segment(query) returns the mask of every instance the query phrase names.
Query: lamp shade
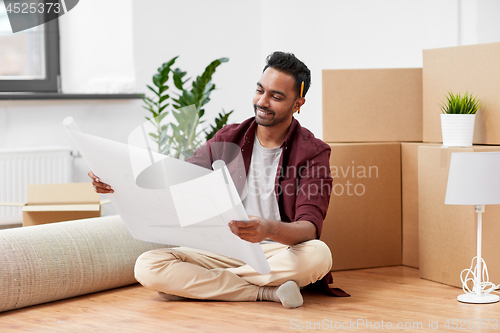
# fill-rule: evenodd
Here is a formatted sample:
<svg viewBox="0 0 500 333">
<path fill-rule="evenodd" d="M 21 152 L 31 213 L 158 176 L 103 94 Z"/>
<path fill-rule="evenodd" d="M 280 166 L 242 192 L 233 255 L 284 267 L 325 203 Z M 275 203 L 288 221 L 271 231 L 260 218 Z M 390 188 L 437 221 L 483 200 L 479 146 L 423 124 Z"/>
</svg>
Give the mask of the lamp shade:
<svg viewBox="0 0 500 333">
<path fill-rule="evenodd" d="M 474 152 L 470 153 L 452 153 L 449 172 L 445 204 L 464 205 L 481 205 L 500 204 L 500 152 Z"/>
</svg>

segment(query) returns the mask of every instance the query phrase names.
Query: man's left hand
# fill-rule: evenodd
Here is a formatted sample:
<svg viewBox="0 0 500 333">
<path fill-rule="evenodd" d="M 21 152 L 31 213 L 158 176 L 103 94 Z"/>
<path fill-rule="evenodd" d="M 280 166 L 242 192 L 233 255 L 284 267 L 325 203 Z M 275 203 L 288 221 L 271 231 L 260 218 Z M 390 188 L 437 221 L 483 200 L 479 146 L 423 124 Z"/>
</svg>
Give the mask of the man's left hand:
<svg viewBox="0 0 500 333">
<path fill-rule="evenodd" d="M 268 238 L 272 239 L 272 229 L 273 225 L 271 224 L 275 221 L 268 220 L 260 217 L 254 216 L 249 216 L 249 220 L 245 221 L 238 221 L 234 220 L 230 221 L 229 226 L 231 230 L 234 234 L 238 236 L 242 239 L 254 243 L 258 243 Z"/>
</svg>

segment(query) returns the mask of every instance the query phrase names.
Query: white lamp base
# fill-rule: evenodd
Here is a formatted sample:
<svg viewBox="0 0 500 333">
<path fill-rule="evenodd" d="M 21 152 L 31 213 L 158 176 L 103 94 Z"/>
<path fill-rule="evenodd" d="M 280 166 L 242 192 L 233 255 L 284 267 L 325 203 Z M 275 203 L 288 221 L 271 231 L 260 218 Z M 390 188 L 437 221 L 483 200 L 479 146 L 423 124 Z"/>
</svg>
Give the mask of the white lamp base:
<svg viewBox="0 0 500 333">
<path fill-rule="evenodd" d="M 500 297 L 496 295 L 488 294 L 483 294 L 479 295 L 471 293 L 469 294 L 462 294 L 457 297 L 457 300 L 464 303 L 473 303 L 477 304 L 494 303 L 499 301 Z"/>
</svg>

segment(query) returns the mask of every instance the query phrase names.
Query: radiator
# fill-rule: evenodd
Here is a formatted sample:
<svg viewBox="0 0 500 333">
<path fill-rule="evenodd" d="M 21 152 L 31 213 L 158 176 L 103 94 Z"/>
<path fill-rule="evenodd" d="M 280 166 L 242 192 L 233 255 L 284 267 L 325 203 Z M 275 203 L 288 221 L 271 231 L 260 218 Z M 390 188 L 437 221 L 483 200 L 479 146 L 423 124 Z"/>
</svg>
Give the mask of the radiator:
<svg viewBox="0 0 500 333">
<path fill-rule="evenodd" d="M 28 185 L 34 184 L 68 183 L 73 181 L 73 159 L 71 149 L 66 147 L 36 147 L 38 148 L 0 149 L 0 202 L 15 202 L 22 203 L 26 202 L 26 198 Z M 22 221 L 22 214 L 21 207 L 0 206 L 0 224 L 18 223 Z"/>
</svg>

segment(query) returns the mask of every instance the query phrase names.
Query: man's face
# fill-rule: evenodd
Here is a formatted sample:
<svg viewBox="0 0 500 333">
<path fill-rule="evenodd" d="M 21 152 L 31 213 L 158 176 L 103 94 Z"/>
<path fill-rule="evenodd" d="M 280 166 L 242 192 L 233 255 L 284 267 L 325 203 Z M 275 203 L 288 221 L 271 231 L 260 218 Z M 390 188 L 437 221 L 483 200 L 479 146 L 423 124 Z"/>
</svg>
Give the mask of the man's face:
<svg viewBox="0 0 500 333">
<path fill-rule="evenodd" d="M 257 85 L 255 95 L 253 101 L 256 121 L 258 125 L 270 127 L 276 126 L 282 124 L 290 123 L 294 112 L 299 108 L 302 103 L 298 97 L 294 88 L 295 82 L 293 77 L 269 67 L 263 73 Z"/>
</svg>

